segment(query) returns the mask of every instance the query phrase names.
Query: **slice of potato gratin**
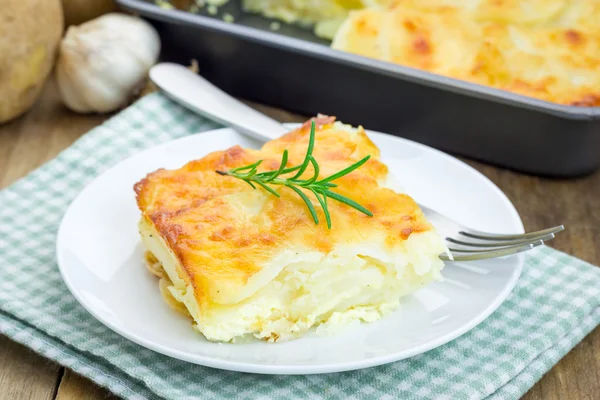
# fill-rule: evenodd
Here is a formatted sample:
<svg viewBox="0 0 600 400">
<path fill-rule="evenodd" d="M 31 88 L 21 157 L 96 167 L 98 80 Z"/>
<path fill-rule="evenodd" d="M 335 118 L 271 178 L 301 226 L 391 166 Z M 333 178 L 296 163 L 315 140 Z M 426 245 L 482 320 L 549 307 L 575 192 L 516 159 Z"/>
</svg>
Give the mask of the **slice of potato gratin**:
<svg viewBox="0 0 600 400">
<path fill-rule="evenodd" d="M 327 203 L 332 223 L 331 229 L 327 228 L 322 208 L 310 192 L 306 191 L 316 208 L 320 223 L 316 224 L 300 196 L 287 187 L 276 187 L 280 194 L 280 199 L 259 187 L 254 189 L 241 179 L 216 173 L 263 160 L 258 172 L 278 169 L 284 149 L 289 151 L 289 166 L 302 163 L 309 140 L 310 122 L 278 139 L 267 143 L 259 150 L 245 149 L 238 146 L 212 153 L 177 170 L 157 170 L 135 185 L 138 206 L 143 213 L 138 227 L 147 250 L 146 259 L 149 270 L 160 278 L 160 291 L 173 308 L 191 316 L 197 329 L 210 341 L 234 341 L 248 334 L 269 341 L 289 340 L 302 335 L 315 325 L 326 334 L 353 321 L 374 321 L 397 307 L 400 298 L 439 278 L 443 263 L 437 256 L 447 250 L 442 240 L 425 218 L 419 207 L 410 197 L 387 188 L 388 169 L 379 159 L 380 152 L 361 128 L 355 129 L 335 121 L 333 117 L 318 116 L 315 120 L 317 126 L 313 155 L 320 167 L 320 177 L 328 176 L 371 154 L 370 160 L 360 168 L 337 180 L 334 191 L 358 202 L 374 214 L 370 217 L 347 205 L 332 200 Z"/>
</svg>

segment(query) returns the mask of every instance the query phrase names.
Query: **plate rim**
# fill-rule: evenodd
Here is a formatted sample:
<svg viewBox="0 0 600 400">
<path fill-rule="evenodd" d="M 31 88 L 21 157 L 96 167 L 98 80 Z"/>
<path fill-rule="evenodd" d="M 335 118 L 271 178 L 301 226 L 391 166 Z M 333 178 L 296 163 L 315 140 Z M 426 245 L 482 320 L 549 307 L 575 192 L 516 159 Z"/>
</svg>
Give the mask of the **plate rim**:
<svg viewBox="0 0 600 400">
<path fill-rule="evenodd" d="M 69 204 L 62 217 L 57 234 L 55 249 L 58 268 L 63 281 L 78 303 L 99 322 L 117 334 L 145 348 L 169 357 L 194 364 L 229 371 L 275 375 L 303 375 L 345 372 L 378 366 L 406 359 L 427 352 L 450 342 L 470 331 L 490 316 L 506 299 L 512 291 L 522 273 L 525 257 L 521 254 L 517 255 L 517 264 L 512 275 L 503 289 L 489 305 L 474 318 L 457 328 L 435 339 L 403 351 L 348 362 L 313 365 L 266 365 L 220 359 L 209 356 L 188 353 L 155 343 L 119 327 L 118 324 L 104 318 L 81 296 L 65 270 L 61 249 L 64 223 L 74 204 L 85 191 L 104 175 L 126 162 L 147 152 L 154 151 L 180 141 L 185 141 L 200 135 L 231 131 L 244 137 L 244 134 L 228 127 L 224 127 L 195 133 L 161 143 L 130 155 L 103 171 L 82 188 Z M 478 176 L 493 190 L 506 205 L 519 229 L 520 233 L 524 232 L 523 222 L 514 205 L 502 190 L 486 176 L 468 164 L 449 154 L 421 143 L 397 136 L 372 130 L 365 130 L 368 135 L 383 136 L 431 152 L 444 159 L 457 164 Z M 286 123 L 285 126 L 293 129 L 301 125 L 300 123 Z"/>
</svg>

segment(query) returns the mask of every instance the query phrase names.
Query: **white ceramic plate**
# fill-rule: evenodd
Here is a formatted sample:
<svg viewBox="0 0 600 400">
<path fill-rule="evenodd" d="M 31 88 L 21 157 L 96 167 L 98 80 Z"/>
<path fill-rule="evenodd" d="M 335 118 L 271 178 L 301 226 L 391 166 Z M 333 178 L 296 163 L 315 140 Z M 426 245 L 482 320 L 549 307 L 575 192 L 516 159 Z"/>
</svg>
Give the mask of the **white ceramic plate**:
<svg viewBox="0 0 600 400">
<path fill-rule="evenodd" d="M 323 373 L 358 369 L 391 362 L 419 354 L 446 343 L 470 330 L 493 312 L 509 294 L 521 272 L 524 258 L 517 256 L 498 260 L 465 264 L 448 264 L 444 270 L 445 282 L 435 283 L 404 299 L 399 310 L 377 322 L 352 326 L 334 337 L 320 337 L 313 334 L 291 342 L 271 344 L 259 341 L 241 344 L 222 344 L 209 342 L 191 326 L 190 321 L 168 307 L 160 295 L 155 278 L 143 266 L 143 251 L 137 230 L 139 214 L 134 198 L 133 185 L 148 173 L 159 168 L 178 168 L 188 161 L 237 144 L 248 147 L 257 147 L 261 144 L 226 128 L 179 139 L 142 152 L 126 160 L 104 173 L 83 190 L 67 210 L 58 233 L 57 258 L 64 281 L 77 300 L 95 317 L 114 331 L 143 346 L 169 356 L 194 363 L 223 369 L 256 373 L 293 374 Z M 457 159 L 423 145 L 381 133 L 369 132 L 370 136 L 382 151 L 383 158 L 406 191 L 419 201 L 473 228 L 501 233 L 522 232 L 523 226 L 516 210 L 503 193 L 485 177 Z"/>
</svg>

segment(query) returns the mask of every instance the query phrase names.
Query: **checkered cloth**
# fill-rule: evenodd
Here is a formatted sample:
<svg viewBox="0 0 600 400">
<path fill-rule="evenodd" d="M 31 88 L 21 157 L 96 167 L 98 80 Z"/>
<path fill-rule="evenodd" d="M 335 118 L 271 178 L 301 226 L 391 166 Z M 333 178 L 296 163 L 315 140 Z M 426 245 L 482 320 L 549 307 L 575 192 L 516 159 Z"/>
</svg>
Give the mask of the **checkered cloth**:
<svg viewBox="0 0 600 400">
<path fill-rule="evenodd" d="M 473 330 L 444 346 L 407 360 L 363 370 L 335 374 L 300 376 L 267 376 L 223 371 L 185 363 L 143 348 L 114 333 L 92 317 L 73 298 L 61 280 L 55 258 L 55 240 L 58 227 L 65 209 L 83 187 L 101 172 L 128 156 L 148 147 L 196 132 L 216 128 L 215 124 L 185 110 L 158 93 L 146 97 L 87 134 L 53 160 L 0 193 L 0 331 L 12 339 L 98 383 L 126 399 L 231 399 L 357 398 L 404 399 L 513 399 L 521 396 L 570 349 L 600 323 L 600 269 L 547 247 L 529 252 L 524 272 L 512 294 L 496 312 Z"/>
</svg>

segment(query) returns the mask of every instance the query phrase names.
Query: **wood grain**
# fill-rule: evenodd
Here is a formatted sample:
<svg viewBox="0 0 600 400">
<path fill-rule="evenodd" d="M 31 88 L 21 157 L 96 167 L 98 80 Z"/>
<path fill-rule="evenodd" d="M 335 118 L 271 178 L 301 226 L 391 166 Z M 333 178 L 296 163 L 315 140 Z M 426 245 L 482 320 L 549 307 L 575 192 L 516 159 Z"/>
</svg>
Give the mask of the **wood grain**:
<svg viewBox="0 0 600 400">
<path fill-rule="evenodd" d="M 78 400 L 82 399 L 99 400 L 117 400 L 118 398 L 110 393 L 105 389 L 98 386 L 91 382 L 86 378 L 79 375 L 70 370 L 66 369 L 58 388 L 55 400 Z"/>
<path fill-rule="evenodd" d="M 50 400 L 54 399 L 57 387 L 61 374 L 61 367 L 45 359 L 26 347 L 22 345 L 12 341 L 4 336 L 0 336 L 0 398 L 4 399 L 29 400 Z"/>
<path fill-rule="evenodd" d="M 533 230 L 564 223 L 568 229 L 551 242 L 553 247 L 581 258 L 596 265 L 600 264 L 600 172 L 587 177 L 570 180 L 557 180 L 528 176 L 472 161 L 466 162 L 486 175 L 503 190 L 515 205 L 522 217 L 527 230 Z M 44 91 L 42 97 L 31 111 L 20 119 L 0 127 L 0 188 L 7 185 L 56 155 L 59 151 L 68 146 L 81 135 L 104 120 L 106 116 L 83 116 L 72 114 L 59 104 L 55 83 L 50 82 Z M 98 400 L 112 398 L 108 392 L 88 380 L 69 371 L 64 371 L 58 366 L 46 361 L 25 348 L 5 338 L 0 338 L 0 397 L 5 398 L 5 393 L 10 393 L 10 399 L 49 399 L 70 400 L 81 399 Z M 551 370 L 524 396 L 524 400 L 593 400 L 600 399 L 600 329 L 596 329 L 578 345 Z M 303 117 L 269 107 L 252 104 L 263 112 L 281 121 L 302 121 Z"/>
<path fill-rule="evenodd" d="M 40 98 L 33 108 L 21 118 L 0 126 L 0 188 L 7 185 L 53 158 L 62 150 L 67 147 L 84 133 L 101 123 L 108 117 L 104 115 L 93 115 L 85 116 L 72 113 L 61 104 L 55 82 L 50 80 L 44 89 Z"/>
</svg>

